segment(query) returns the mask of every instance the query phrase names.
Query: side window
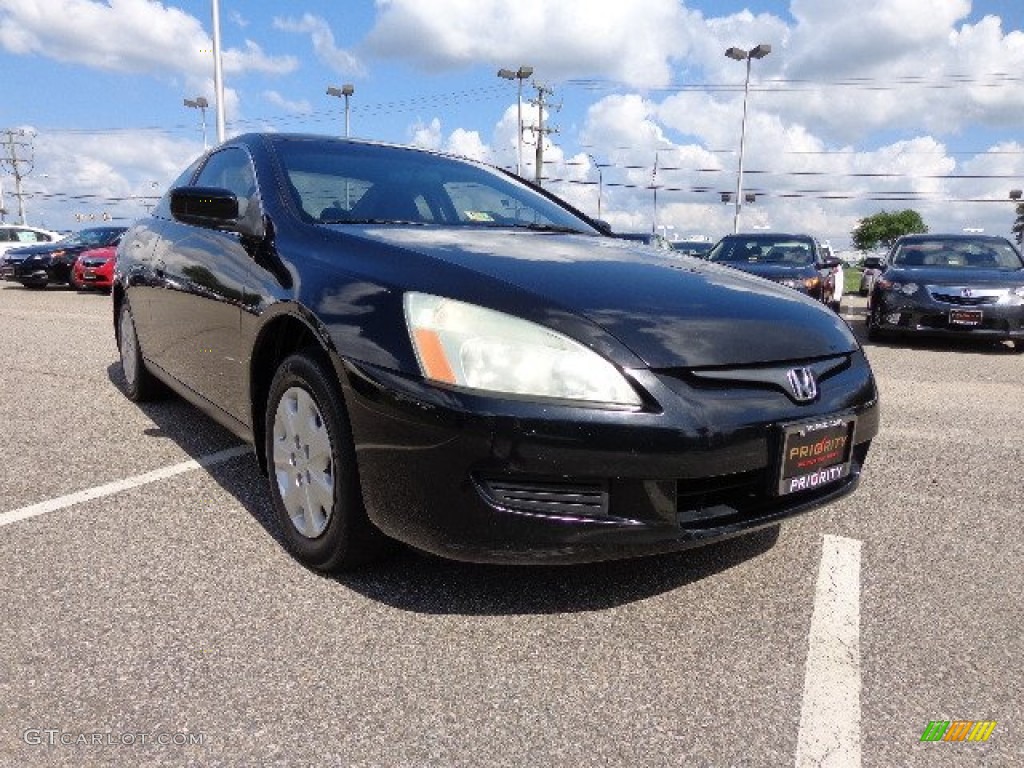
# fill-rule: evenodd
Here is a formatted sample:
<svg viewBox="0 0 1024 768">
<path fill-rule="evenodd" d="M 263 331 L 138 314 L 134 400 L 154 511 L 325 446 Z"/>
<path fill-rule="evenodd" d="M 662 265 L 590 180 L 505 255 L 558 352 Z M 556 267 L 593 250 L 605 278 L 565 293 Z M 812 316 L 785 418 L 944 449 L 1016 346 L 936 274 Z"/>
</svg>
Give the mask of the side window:
<svg viewBox="0 0 1024 768">
<path fill-rule="evenodd" d="M 8 242 L 12 239 L 11 236 L 12 231 L 8 229 L 0 228 L 0 242 Z"/>
<path fill-rule="evenodd" d="M 211 155 L 194 182 L 196 186 L 203 186 L 224 188 L 232 192 L 241 200 L 247 199 L 256 192 L 255 175 L 246 152 L 239 148 L 227 148 Z"/>
</svg>

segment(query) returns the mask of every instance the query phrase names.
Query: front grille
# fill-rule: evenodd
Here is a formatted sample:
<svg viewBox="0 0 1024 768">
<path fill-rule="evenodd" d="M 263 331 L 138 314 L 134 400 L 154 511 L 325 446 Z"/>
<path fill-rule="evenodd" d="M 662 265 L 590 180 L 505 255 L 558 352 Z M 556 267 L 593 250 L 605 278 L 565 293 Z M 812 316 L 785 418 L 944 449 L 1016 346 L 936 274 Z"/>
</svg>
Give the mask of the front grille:
<svg viewBox="0 0 1024 768">
<path fill-rule="evenodd" d="M 88 259 L 83 259 L 81 263 L 85 267 L 93 268 L 102 266 L 107 263 L 107 259 L 99 258 L 97 259 L 92 258 Z"/>
<path fill-rule="evenodd" d="M 482 490 L 487 498 L 496 506 L 513 511 L 559 517 L 608 517 L 608 492 L 607 483 L 569 480 L 561 481 L 500 478 L 486 478 L 481 481 Z"/>
<path fill-rule="evenodd" d="M 1009 293 L 1004 289 L 958 287 L 928 286 L 928 292 L 935 301 L 958 306 L 967 306 L 972 307 L 996 304 Z"/>
<path fill-rule="evenodd" d="M 994 296 L 971 296 L 967 297 L 949 294 L 933 293 L 932 295 L 935 300 L 945 303 L 961 306 L 975 306 L 992 305 L 998 303 L 998 297 Z"/>
</svg>

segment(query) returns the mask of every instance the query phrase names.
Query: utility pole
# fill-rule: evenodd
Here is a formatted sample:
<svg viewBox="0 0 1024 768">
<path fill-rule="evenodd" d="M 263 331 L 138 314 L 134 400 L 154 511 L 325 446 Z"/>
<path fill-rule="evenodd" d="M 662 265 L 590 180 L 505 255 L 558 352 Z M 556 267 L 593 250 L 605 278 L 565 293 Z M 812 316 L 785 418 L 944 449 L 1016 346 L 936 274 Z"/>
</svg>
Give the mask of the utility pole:
<svg viewBox="0 0 1024 768">
<path fill-rule="evenodd" d="M 26 225 L 24 198 L 21 183 L 23 178 L 30 174 L 34 166 L 31 141 L 28 133 L 23 130 L 13 130 L 9 129 L 4 132 L 7 156 L 0 158 L 0 163 L 9 169 L 15 180 L 15 195 L 18 199 L 20 224 Z M 27 148 L 27 156 L 19 156 L 19 151 Z M 25 141 L 25 137 L 29 137 L 29 141 Z M 16 137 L 21 140 L 16 142 Z"/>
<path fill-rule="evenodd" d="M 554 93 L 552 89 L 538 83 L 534 83 L 537 93 L 537 98 L 529 103 L 538 106 L 538 124 L 529 128 L 534 134 L 536 138 L 535 173 L 535 183 L 540 187 L 542 183 L 543 163 L 543 148 L 545 136 L 551 133 L 558 133 L 558 128 L 544 127 L 544 110 L 547 106 L 558 110 L 560 106 L 554 106 L 546 103 L 545 97 Z"/>
</svg>

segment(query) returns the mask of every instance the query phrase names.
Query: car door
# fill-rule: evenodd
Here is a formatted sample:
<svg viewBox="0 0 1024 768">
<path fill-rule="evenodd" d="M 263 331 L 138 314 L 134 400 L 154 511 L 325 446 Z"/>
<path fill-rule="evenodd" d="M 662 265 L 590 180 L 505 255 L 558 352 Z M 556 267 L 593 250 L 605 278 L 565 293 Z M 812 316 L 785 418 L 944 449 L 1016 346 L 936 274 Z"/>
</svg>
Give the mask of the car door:
<svg viewBox="0 0 1024 768">
<path fill-rule="evenodd" d="M 240 323 L 246 283 L 250 278 L 251 258 L 237 233 L 221 231 L 172 220 L 163 229 L 153 254 L 153 271 L 160 289 L 151 296 L 150 320 L 158 329 L 159 344 L 147 352 L 148 357 L 187 387 L 242 423 L 247 424 L 249 419 L 242 390 L 244 357 L 240 351 Z M 260 205 L 255 186 L 255 176 L 248 153 L 240 147 L 229 147 L 212 153 L 191 184 L 198 186 L 226 188 L 237 195 L 241 205 Z"/>
</svg>

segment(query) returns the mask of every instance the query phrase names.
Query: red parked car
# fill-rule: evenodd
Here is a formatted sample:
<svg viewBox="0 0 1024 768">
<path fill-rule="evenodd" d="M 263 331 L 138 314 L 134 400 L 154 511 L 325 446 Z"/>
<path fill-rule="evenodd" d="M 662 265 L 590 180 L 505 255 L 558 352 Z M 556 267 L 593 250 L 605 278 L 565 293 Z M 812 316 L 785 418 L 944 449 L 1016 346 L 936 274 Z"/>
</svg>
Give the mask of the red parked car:
<svg viewBox="0 0 1024 768">
<path fill-rule="evenodd" d="M 109 291 L 112 285 L 114 269 L 116 261 L 116 245 L 112 245 L 83 251 L 77 258 L 72 269 L 70 283 L 72 287 L 79 289 L 98 289 Z"/>
</svg>

